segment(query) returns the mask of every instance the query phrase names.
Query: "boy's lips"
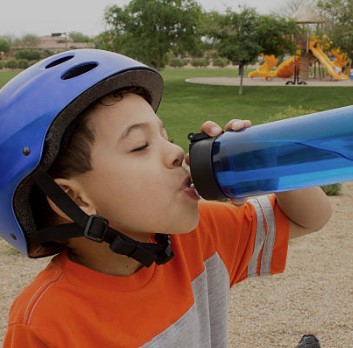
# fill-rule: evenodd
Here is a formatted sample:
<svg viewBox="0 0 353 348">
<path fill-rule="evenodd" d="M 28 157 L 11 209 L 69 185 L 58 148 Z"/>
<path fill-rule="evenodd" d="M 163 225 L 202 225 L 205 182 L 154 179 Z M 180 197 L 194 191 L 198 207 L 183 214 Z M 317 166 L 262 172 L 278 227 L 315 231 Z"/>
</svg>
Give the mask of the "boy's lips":
<svg viewBox="0 0 353 348">
<path fill-rule="evenodd" d="M 188 176 L 184 181 L 183 183 L 182 190 L 191 198 L 195 200 L 199 200 L 201 198 L 196 189 L 194 185 L 190 176 Z"/>
</svg>

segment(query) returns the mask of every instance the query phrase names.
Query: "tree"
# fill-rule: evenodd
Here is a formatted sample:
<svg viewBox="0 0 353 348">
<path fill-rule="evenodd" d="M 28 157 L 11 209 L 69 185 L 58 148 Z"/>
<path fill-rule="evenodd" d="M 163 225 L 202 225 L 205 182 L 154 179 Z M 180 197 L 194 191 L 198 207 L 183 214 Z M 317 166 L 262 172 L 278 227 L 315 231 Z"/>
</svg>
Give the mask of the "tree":
<svg viewBox="0 0 353 348">
<path fill-rule="evenodd" d="M 240 13 L 233 12 L 228 10 L 223 18 L 221 28 L 219 32 L 215 34 L 218 40 L 217 48 L 220 56 L 227 58 L 234 64 L 239 66 L 240 83 L 239 94 L 242 95 L 244 70 L 246 65 L 254 63 L 258 58 L 260 53 L 282 55 L 286 52 L 293 52 L 295 46 L 291 39 L 291 35 L 297 31 L 298 27 L 292 22 L 284 18 L 272 15 L 270 16 L 261 16 L 252 8 L 243 7 Z"/>
<path fill-rule="evenodd" d="M 32 48 L 36 46 L 39 42 L 39 39 L 37 35 L 31 34 L 26 34 L 19 38 L 15 39 L 13 42 L 13 46 L 15 46 L 21 48 Z"/>
<path fill-rule="evenodd" d="M 92 39 L 88 36 L 80 32 L 74 31 L 70 32 L 69 33 L 69 37 L 73 39 L 74 42 L 81 43 L 87 43 L 92 41 Z"/>
<path fill-rule="evenodd" d="M 106 48 L 126 54 L 157 68 L 162 68 L 166 64 L 168 52 L 179 54 L 183 52 L 190 52 L 196 48 L 199 37 L 197 30 L 200 17 L 202 12 L 200 6 L 193 0 L 132 0 L 128 5 L 122 8 L 115 5 L 108 8 L 105 14 L 105 21 L 109 29 L 108 32 L 100 36 L 101 42 Z"/>
<path fill-rule="evenodd" d="M 202 19 L 199 26 L 199 31 L 201 38 L 201 42 L 199 46 L 201 51 L 203 55 L 207 54 L 208 52 L 212 52 L 213 59 L 214 58 L 218 57 L 217 46 L 218 41 L 217 37 L 223 26 L 224 20 L 225 15 L 216 11 L 209 12 L 204 12 L 202 15 Z"/>
<path fill-rule="evenodd" d="M 342 51 L 346 52 L 351 59 L 353 59 L 353 4 L 352 0 L 322 0 L 318 2 L 318 6 L 321 10 L 323 16 L 328 20 L 325 24 L 324 31 L 330 38 L 332 41 L 334 46 L 339 47 Z"/>
<path fill-rule="evenodd" d="M 275 15 L 268 15 L 266 16 L 260 16 L 257 22 L 257 39 L 260 44 L 261 42 L 262 53 L 270 55 L 271 54 L 278 56 L 282 56 L 286 53 L 294 53 L 296 48 L 295 37 L 299 35 L 301 30 L 299 26 L 293 21 L 289 19 Z"/>
<path fill-rule="evenodd" d="M 232 12 L 231 10 L 227 10 L 226 15 L 221 20 L 221 26 L 220 30 L 216 35 L 218 42 L 216 47 L 220 56 L 226 58 L 234 64 L 239 66 L 239 74 L 241 78 L 239 93 L 241 96 L 242 92 L 244 68 L 247 64 L 255 62 L 261 51 L 261 47 L 256 38 L 256 33 L 254 29 L 256 27 L 256 23 L 258 19 L 258 15 L 254 9 L 244 8 L 241 13 Z"/>
<path fill-rule="evenodd" d="M 4 38 L 1 38 L 0 36 L 0 52 L 6 53 L 9 52 L 11 48 L 11 44 Z"/>
</svg>

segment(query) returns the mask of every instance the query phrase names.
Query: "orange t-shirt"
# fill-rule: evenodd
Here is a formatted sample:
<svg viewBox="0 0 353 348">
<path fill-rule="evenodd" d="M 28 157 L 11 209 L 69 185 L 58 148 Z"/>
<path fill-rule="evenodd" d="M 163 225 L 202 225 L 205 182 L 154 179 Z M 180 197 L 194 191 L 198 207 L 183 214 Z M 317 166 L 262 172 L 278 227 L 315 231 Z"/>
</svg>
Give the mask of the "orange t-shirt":
<svg viewBox="0 0 353 348">
<path fill-rule="evenodd" d="M 112 276 L 94 271 L 69 260 L 66 252 L 56 256 L 28 287 L 21 293 L 12 305 L 4 348 L 59 347 L 71 348 L 108 347 L 225 347 L 227 343 L 227 307 L 230 286 L 250 276 L 279 273 L 284 270 L 287 251 L 289 231 L 288 221 L 272 196 L 270 201 L 264 198 L 250 202 L 241 207 L 215 202 L 200 202 L 200 225 L 191 233 L 171 237 L 175 257 L 165 265 L 142 268 L 133 275 L 125 277 Z"/>
</svg>

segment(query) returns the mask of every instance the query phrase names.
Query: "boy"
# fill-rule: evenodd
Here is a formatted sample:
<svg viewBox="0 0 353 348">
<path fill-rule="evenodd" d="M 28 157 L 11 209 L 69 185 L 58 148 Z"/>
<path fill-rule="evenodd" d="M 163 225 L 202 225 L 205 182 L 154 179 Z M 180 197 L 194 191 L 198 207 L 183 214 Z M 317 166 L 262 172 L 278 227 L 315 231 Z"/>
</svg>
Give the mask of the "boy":
<svg viewBox="0 0 353 348">
<path fill-rule="evenodd" d="M 162 123 L 155 113 L 162 95 L 162 79 L 156 71 L 126 57 L 98 50 L 74 50 L 51 57 L 19 75 L 0 92 L 0 145 L 1 191 L 0 228 L 2 236 L 20 250 L 32 257 L 58 254 L 15 301 L 11 309 L 4 347 L 225 347 L 227 343 L 226 313 L 229 287 L 249 276 L 273 274 L 284 270 L 289 235 L 295 237 L 320 229 L 332 214 L 326 197 L 318 187 L 254 199 L 239 207 L 233 204 L 200 201 L 187 170 L 183 164 L 185 156 L 181 148 L 169 142 Z M 211 136 L 219 135 L 222 128 L 210 121 L 203 124 L 201 130 Z M 225 129 L 235 131 L 251 126 L 249 121 L 232 120 L 226 125 Z"/>
</svg>

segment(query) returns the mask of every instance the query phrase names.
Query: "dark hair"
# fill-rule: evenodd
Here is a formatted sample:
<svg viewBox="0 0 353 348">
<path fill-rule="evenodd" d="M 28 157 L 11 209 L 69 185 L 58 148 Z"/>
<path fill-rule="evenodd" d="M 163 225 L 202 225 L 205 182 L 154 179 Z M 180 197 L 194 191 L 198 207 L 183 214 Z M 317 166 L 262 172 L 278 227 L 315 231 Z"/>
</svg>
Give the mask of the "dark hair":
<svg viewBox="0 0 353 348">
<path fill-rule="evenodd" d="M 93 169 L 91 163 L 91 149 L 95 139 L 94 130 L 90 121 L 90 116 L 99 106 L 110 106 L 123 99 L 124 95 L 133 93 L 143 97 L 149 103 L 151 103 L 151 98 L 145 89 L 138 87 L 131 87 L 115 91 L 99 99 L 91 105 L 72 122 L 64 134 L 58 155 L 47 172 L 53 178 L 69 178 L 73 176 L 85 173 Z M 52 225 L 55 220 L 54 214 L 48 203 L 45 195 L 34 185 L 30 195 L 30 203 L 36 223 L 38 228 L 43 228 Z"/>
</svg>

